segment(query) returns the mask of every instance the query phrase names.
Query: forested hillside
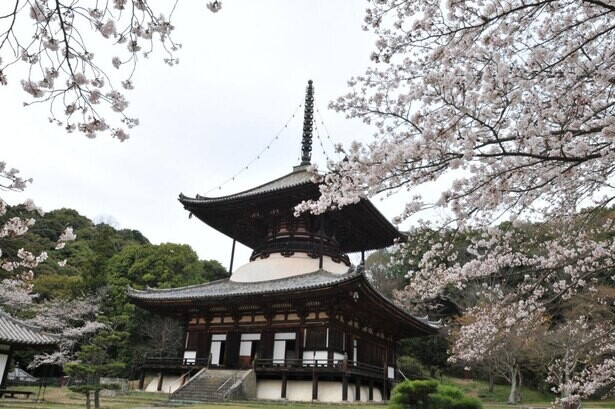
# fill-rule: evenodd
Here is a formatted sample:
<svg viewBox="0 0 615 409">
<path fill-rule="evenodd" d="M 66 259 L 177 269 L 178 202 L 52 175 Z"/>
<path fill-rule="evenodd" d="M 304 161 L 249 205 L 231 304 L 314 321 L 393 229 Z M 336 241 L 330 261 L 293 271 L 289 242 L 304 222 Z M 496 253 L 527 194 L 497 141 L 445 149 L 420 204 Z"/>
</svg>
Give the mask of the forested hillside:
<svg viewBox="0 0 615 409">
<path fill-rule="evenodd" d="M 75 335 L 71 343 L 62 347 L 63 357 L 52 354 L 39 355 L 35 364 L 44 368 L 47 364 L 63 364 L 83 354 L 83 346 L 104 345 L 104 362 L 114 364 L 111 373 L 128 376 L 135 359 L 144 354 L 173 354 L 180 347 L 182 336 L 178 322 L 154 316 L 129 304 L 124 294 L 126 287 L 143 288 L 147 286 L 164 288 L 194 284 L 227 277 L 227 270 L 216 260 L 200 260 L 191 246 L 172 243 L 153 244 L 138 230 L 120 229 L 104 223 L 96 223 L 72 209 L 61 209 L 48 212 L 42 216 L 19 205 L 8 209 L 5 215 L 0 218 L 0 225 L 14 217 L 25 219 L 35 218 L 35 224 L 23 236 L 0 238 L 0 247 L 7 259 L 16 258 L 20 249 L 27 249 L 34 254 L 47 253 L 48 258 L 34 269 L 34 277 L 22 285 L 14 281 L 15 273 L 0 269 L 2 288 L 0 292 L 0 304 L 3 310 L 41 326 L 50 331 Z M 63 246 L 55 246 L 65 227 L 72 227 L 77 239 Z M 33 353 L 19 355 L 17 359 L 22 367 L 32 363 Z"/>
</svg>

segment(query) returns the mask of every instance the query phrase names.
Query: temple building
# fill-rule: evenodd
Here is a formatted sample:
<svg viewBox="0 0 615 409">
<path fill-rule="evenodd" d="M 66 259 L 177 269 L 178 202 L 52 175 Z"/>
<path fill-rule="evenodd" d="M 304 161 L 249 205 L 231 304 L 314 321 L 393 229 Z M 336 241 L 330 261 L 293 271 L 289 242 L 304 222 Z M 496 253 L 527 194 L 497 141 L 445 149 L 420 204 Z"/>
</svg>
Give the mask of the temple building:
<svg viewBox="0 0 615 409">
<path fill-rule="evenodd" d="M 45 332 L 38 327 L 27 324 L 20 320 L 11 317 L 0 310 L 0 398 L 6 385 L 7 377 L 13 353 L 18 350 L 46 349 L 56 347 L 61 339 L 56 335 Z"/>
<path fill-rule="evenodd" d="M 396 369 L 396 348 L 400 339 L 433 334 L 439 329 L 437 324 L 412 316 L 379 293 L 370 283 L 361 266 L 352 266 L 348 254 L 384 248 L 406 238 L 367 200 L 318 215 L 307 213 L 295 217 L 294 208 L 300 201 L 319 198 L 319 188 L 308 171 L 311 159 L 313 111 L 313 86 L 310 80 L 307 89 L 302 147 L 302 162 L 289 173 L 275 180 L 239 193 L 221 197 L 180 196 L 179 201 L 190 214 L 229 237 L 253 250 L 249 262 L 233 271 L 229 279 L 174 289 L 128 289 L 129 299 L 138 306 L 158 314 L 178 317 L 185 325 L 184 351 L 181 360 L 153 359 L 142 363 L 141 388 L 174 392 L 173 398 L 185 400 L 223 399 L 229 396 L 264 399 L 284 399 L 302 401 L 385 401 L 398 376 Z"/>
</svg>

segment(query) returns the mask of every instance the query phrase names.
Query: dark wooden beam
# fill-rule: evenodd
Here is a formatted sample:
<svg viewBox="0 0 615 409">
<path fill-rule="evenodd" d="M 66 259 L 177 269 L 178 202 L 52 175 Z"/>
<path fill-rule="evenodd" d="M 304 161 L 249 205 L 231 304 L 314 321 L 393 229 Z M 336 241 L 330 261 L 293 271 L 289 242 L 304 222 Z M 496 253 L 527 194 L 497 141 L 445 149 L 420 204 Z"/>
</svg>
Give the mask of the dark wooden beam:
<svg viewBox="0 0 615 409">
<path fill-rule="evenodd" d="M 229 274 L 232 274 L 233 270 L 234 255 L 235 253 L 236 241 L 237 240 L 233 239 L 231 255 L 230 265 L 229 270 Z"/>
<path fill-rule="evenodd" d="M 282 377 L 281 394 L 281 398 L 284 399 L 286 399 L 287 391 L 287 374 L 283 372 Z"/>
<path fill-rule="evenodd" d="M 312 386 L 312 400 L 318 400 L 318 373 L 315 371 L 313 371 Z"/>
</svg>

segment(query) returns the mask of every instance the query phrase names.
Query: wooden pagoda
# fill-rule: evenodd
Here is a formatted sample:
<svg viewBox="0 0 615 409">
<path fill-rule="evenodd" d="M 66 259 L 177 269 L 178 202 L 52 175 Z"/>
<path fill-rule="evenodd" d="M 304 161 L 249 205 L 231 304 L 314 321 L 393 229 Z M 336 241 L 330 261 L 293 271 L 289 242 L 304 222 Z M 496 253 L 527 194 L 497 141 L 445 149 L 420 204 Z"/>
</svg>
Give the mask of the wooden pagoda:
<svg viewBox="0 0 615 409">
<path fill-rule="evenodd" d="M 129 297 L 136 305 L 161 315 L 176 316 L 185 323 L 184 353 L 181 361 L 161 360 L 144 364 L 143 373 L 175 366 L 188 370 L 193 366 L 209 368 L 202 371 L 212 373 L 217 369 L 251 370 L 255 378 L 255 386 L 246 396 L 267 399 L 339 401 L 385 400 L 396 377 L 396 346 L 400 338 L 428 335 L 437 332 L 438 325 L 410 315 L 380 294 L 368 281 L 360 266 L 352 267 L 347 254 L 384 248 L 406 238 L 367 200 L 319 215 L 306 213 L 296 217 L 293 209 L 300 201 L 319 198 L 319 189 L 307 169 L 310 163 L 313 113 L 313 86 L 310 80 L 307 89 L 302 147 L 302 162 L 287 175 L 244 192 L 222 197 L 180 196 L 179 200 L 186 210 L 208 225 L 252 249 L 250 261 L 233 272 L 229 279 L 181 288 L 167 289 L 128 290 Z M 159 391 L 165 388 L 161 374 L 157 380 Z M 177 387 L 186 380 L 173 378 Z"/>
</svg>

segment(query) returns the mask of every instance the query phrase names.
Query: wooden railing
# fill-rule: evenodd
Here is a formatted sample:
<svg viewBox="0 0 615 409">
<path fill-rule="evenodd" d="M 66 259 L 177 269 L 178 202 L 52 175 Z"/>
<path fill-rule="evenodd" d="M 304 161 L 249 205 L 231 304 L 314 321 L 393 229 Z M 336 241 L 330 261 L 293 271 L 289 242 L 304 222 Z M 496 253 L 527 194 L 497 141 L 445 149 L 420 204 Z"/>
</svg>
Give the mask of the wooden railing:
<svg viewBox="0 0 615 409">
<path fill-rule="evenodd" d="M 287 359 L 283 360 L 279 359 L 260 359 L 254 360 L 254 367 L 256 370 L 281 371 L 302 371 L 304 372 L 316 370 L 320 372 L 336 372 L 360 375 L 382 379 L 385 374 L 386 368 L 353 361 L 341 359 Z"/>
<path fill-rule="evenodd" d="M 193 358 L 171 357 L 143 357 L 139 362 L 138 366 L 145 368 L 170 368 L 195 367 L 206 367 L 209 361 L 208 358 Z"/>
</svg>

